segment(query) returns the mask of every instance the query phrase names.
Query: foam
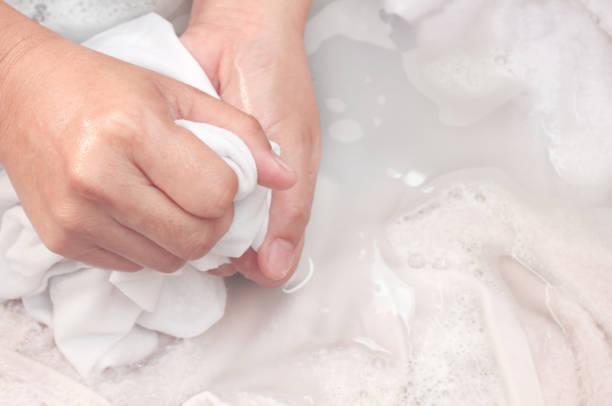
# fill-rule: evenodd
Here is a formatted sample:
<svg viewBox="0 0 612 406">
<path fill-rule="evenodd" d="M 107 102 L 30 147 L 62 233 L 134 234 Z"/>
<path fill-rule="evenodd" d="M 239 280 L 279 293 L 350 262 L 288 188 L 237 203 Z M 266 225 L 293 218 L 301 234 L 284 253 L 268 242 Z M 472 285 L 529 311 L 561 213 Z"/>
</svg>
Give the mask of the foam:
<svg viewBox="0 0 612 406">
<path fill-rule="evenodd" d="M 545 327 L 524 328 L 531 345 L 545 331 L 554 350 L 559 351 L 565 339 L 569 344 L 572 355 L 583 368 L 554 369 L 559 362 L 569 362 L 567 353 L 545 359 L 538 357 L 537 369 L 540 379 L 550 382 L 557 380 L 582 383 L 582 388 L 571 385 L 563 389 L 544 388 L 547 399 L 551 400 L 556 392 L 567 404 L 584 402 L 594 405 L 604 401 L 612 389 L 611 358 L 609 342 L 605 341 L 611 327 L 602 313 L 602 309 L 609 308 L 611 300 L 605 292 L 612 280 L 609 270 L 612 259 L 608 249 L 611 235 L 610 230 L 583 220 L 575 210 L 560 207 L 540 206 L 523 198 L 510 188 L 502 187 L 503 182 L 498 178 L 467 182 L 461 181 L 448 185 L 436 186 L 437 192 L 422 205 L 401 215 L 388 226 L 388 238 L 400 260 L 410 267 L 410 272 L 432 279 L 441 277 L 451 279 L 458 276 L 479 281 L 494 295 L 512 303 L 521 320 L 532 317 L 531 311 L 548 320 Z M 442 256 L 447 266 L 444 270 L 436 269 L 432 263 Z M 417 254 L 426 259 L 416 267 L 412 266 L 412 259 Z M 465 339 L 459 332 L 452 335 L 459 340 Z M 557 331 L 555 339 L 550 337 L 551 331 Z M 461 179 L 469 176 L 455 175 Z M 580 272 L 579 281 L 576 272 Z"/>
<path fill-rule="evenodd" d="M 526 97 L 530 98 L 530 115 L 535 135 L 547 139 L 549 160 L 561 179 L 576 187 L 609 190 L 612 183 L 612 140 L 608 135 L 612 127 L 608 107 L 612 101 L 612 84 L 609 80 L 612 70 L 612 53 L 609 46 L 610 35 L 599 27 L 608 27 L 612 20 L 609 12 L 596 1 L 584 1 L 585 7 L 576 2 L 516 3 L 510 0 L 484 3 L 476 1 L 463 0 L 449 3 L 420 23 L 418 45 L 404 53 L 404 66 L 410 80 L 424 95 L 436 104 L 441 121 L 449 125 L 463 126 L 475 123 L 511 101 Z M 395 5 L 390 9 L 402 15 Z"/>
</svg>

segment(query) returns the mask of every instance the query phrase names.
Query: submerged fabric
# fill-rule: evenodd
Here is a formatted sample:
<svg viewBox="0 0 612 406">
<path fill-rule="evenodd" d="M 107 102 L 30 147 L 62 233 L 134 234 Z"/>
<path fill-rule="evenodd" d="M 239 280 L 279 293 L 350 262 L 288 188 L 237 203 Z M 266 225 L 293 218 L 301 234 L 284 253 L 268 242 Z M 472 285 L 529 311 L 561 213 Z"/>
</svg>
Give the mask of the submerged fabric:
<svg viewBox="0 0 612 406">
<path fill-rule="evenodd" d="M 169 275 L 147 270 L 131 273 L 114 272 L 95 268 L 55 255 L 44 246 L 27 217 L 5 172 L 0 171 L 0 302 L 21 298 L 27 311 L 39 321 L 52 327 L 57 346 L 77 370 L 85 376 L 94 370 L 138 361 L 153 353 L 158 345 L 158 332 L 177 337 L 193 337 L 202 333 L 221 318 L 225 310 L 226 294 L 224 280 L 204 272 L 228 262 L 230 257 L 238 257 L 250 247 L 258 248 L 267 230 L 270 190 L 257 185 L 257 174 L 254 160 L 245 144 L 235 135 L 226 130 L 205 124 L 178 120 L 177 124 L 191 131 L 224 159 L 237 175 L 240 184 L 235 200 L 235 215 L 230 229 L 206 256 L 184 266 L 179 272 Z M 202 69 L 181 44 L 169 23 L 157 15 L 149 14 L 98 35 L 83 44 L 89 48 L 158 72 L 188 84 L 216 97 L 216 93 Z"/>
</svg>

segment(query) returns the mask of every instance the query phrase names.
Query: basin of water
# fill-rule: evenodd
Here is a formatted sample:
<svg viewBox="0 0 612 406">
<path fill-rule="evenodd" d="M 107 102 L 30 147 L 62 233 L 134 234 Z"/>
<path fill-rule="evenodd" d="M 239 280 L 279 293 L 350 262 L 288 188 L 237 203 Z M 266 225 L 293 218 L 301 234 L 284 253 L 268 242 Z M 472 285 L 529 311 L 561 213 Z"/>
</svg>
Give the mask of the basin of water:
<svg viewBox="0 0 612 406">
<path fill-rule="evenodd" d="M 568 405 L 603 406 L 612 396 L 612 192 L 612 7 L 604 0 L 403 0 L 314 0 L 304 38 L 323 124 L 323 160 L 303 258 L 296 276 L 282 290 L 264 290 L 240 278 L 228 279 L 228 308 L 224 318 L 202 336 L 188 340 L 168 340 L 157 355 L 140 364 L 107 371 L 86 381 L 77 376 L 55 348 L 49 330 L 30 320 L 18 302 L 0 307 L 0 403 L 15 404 L 16 398 L 61 405 L 67 398 L 78 404 L 149 405 Z M 184 27 L 188 6 L 159 2 L 123 2 L 112 17 L 47 1 L 44 9 L 30 1 L 8 1 L 75 39 L 154 8 Z M 79 17 L 80 25 L 60 25 L 68 9 Z M 84 15 L 99 19 L 85 25 Z"/>
</svg>

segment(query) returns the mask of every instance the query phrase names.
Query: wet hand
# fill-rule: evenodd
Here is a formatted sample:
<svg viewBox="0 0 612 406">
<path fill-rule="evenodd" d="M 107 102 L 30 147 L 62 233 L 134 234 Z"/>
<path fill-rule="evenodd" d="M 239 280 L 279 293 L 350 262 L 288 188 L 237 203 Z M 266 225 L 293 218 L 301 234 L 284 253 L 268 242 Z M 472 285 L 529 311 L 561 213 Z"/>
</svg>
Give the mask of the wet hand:
<svg viewBox="0 0 612 406">
<path fill-rule="evenodd" d="M 255 157 L 260 184 L 280 189 L 292 186 L 296 175 L 274 156 L 261 127 L 254 118 L 193 88 L 155 73 L 92 51 L 63 39 L 41 27 L 28 27 L 34 33 L 0 56 L 0 158 L 27 214 L 42 240 L 49 249 L 66 257 L 103 268 L 130 271 L 146 267 L 165 272 L 176 271 L 185 261 L 202 257 L 230 227 L 233 214 L 233 200 L 237 187 L 237 179 L 231 168 L 218 156 L 190 132 L 173 123 L 179 118 L 216 125 L 232 131 L 243 139 Z"/>
<path fill-rule="evenodd" d="M 264 243 L 256 254 L 251 249 L 241 258 L 234 261 L 234 268 L 226 266 L 217 273 L 225 275 L 232 274 L 237 269 L 247 277 L 264 286 L 280 286 L 290 277 L 298 264 L 304 240 L 304 232 L 309 219 L 320 158 L 320 122 L 303 43 L 303 32 L 309 1 L 297 1 L 288 3 L 284 0 L 251 0 L 247 2 L 227 2 L 195 1 L 189 28 L 181 38 L 184 44 L 204 68 L 225 101 L 254 116 L 262 125 L 266 136 L 280 144 L 282 157 L 297 171 L 298 181 L 290 190 L 273 191 L 269 230 Z"/>
</svg>

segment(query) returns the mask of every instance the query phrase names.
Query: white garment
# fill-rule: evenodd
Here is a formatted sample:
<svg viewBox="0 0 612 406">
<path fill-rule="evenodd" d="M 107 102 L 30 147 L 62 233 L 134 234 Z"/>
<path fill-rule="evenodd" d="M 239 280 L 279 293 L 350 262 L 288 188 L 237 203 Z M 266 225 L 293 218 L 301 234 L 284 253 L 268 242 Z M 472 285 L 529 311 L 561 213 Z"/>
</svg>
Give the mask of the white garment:
<svg viewBox="0 0 612 406">
<path fill-rule="evenodd" d="M 249 247 L 258 248 L 267 230 L 270 190 L 257 185 L 257 174 L 254 160 L 245 144 L 235 135 L 223 129 L 206 124 L 177 120 L 177 124 L 191 131 L 222 157 L 235 172 L 240 183 L 235 200 L 235 215 L 230 229 L 206 256 L 185 266 L 177 273 L 169 275 L 147 270 L 131 273 L 116 272 L 94 268 L 56 255 L 44 246 L 27 217 L 5 172 L 0 171 L 0 302 L 21 298 L 26 308 L 33 317 L 53 328 L 57 346 L 80 373 L 87 376 L 91 371 L 140 360 L 154 352 L 158 343 L 158 332 L 185 338 L 200 335 L 223 316 L 227 294 L 223 279 L 201 272 L 215 268 L 244 253 Z M 191 85 L 218 98 L 209 80 L 199 65 L 182 45 L 168 22 L 156 14 L 149 14 L 98 35 L 82 44 L 92 49 L 158 72 Z"/>
</svg>

